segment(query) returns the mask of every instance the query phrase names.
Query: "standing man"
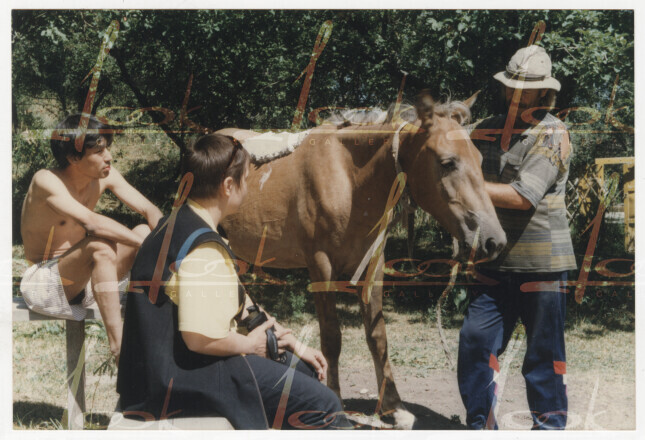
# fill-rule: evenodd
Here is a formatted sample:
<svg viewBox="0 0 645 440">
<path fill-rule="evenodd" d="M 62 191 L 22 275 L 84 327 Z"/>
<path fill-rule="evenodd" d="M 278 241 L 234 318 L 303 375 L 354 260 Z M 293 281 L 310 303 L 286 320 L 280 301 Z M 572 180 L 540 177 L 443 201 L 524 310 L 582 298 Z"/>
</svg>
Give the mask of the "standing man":
<svg viewBox="0 0 645 440">
<path fill-rule="evenodd" d="M 565 189 L 568 176 L 571 150 L 569 135 L 565 125 L 546 110 L 554 108 L 556 92 L 560 90 L 560 83 L 551 76 L 551 61 L 544 49 L 536 45 L 517 50 L 504 71 L 494 76 L 503 86 L 508 113 L 483 120 L 470 135 L 482 154 L 485 184 L 508 240 L 506 248 L 496 260 L 483 264 L 477 268 L 479 283 L 471 289 L 471 299 L 460 334 L 458 376 L 460 392 L 467 411 L 467 426 L 472 429 L 497 429 L 495 410 L 497 386 L 494 379 L 499 371 L 498 356 L 504 351 L 519 317 L 526 329 L 527 345 L 522 371 L 526 384 L 528 402 L 534 424 L 532 429 L 564 429 L 567 417 L 566 366 L 564 339 L 567 271 L 576 267 L 565 207 Z"/>
<path fill-rule="evenodd" d="M 23 204 L 21 216 L 21 231 L 26 259 L 33 263 L 23 275 L 20 290 L 29 308 L 39 313 L 71 320 L 83 320 L 86 314 L 85 307 L 97 302 L 104 322 L 111 350 L 118 362 L 122 333 L 119 291 L 119 281 L 126 277 L 138 249 L 146 235 L 155 227 L 162 215 L 161 211 L 129 184 L 111 164 L 112 158 L 109 148 L 114 137 L 109 128 L 91 115 L 81 151 L 75 148 L 76 138 L 81 135 L 80 124 L 81 114 L 68 117 L 57 126 L 51 140 L 51 149 L 58 164 L 57 168 L 40 170 L 34 175 Z M 139 225 L 132 230 L 109 218 L 93 211 L 100 197 L 106 189 L 112 191 L 122 202 L 146 218 L 148 225 Z"/>
</svg>

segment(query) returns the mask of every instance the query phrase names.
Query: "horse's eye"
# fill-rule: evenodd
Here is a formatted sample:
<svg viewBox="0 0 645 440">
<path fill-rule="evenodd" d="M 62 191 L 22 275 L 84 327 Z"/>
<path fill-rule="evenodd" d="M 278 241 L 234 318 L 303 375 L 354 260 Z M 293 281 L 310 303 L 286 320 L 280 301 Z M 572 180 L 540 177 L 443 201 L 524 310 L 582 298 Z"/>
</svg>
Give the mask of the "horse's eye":
<svg viewBox="0 0 645 440">
<path fill-rule="evenodd" d="M 443 159 L 440 163 L 443 169 L 447 171 L 452 171 L 456 169 L 457 168 L 457 164 L 455 159 L 453 158 L 448 158 L 447 159 Z"/>
</svg>

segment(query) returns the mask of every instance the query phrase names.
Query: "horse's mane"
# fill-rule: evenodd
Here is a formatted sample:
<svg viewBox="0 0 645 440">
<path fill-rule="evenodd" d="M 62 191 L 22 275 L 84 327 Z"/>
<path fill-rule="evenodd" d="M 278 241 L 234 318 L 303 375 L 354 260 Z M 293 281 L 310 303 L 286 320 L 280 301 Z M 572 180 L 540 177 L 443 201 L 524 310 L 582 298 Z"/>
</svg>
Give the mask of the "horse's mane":
<svg viewBox="0 0 645 440">
<path fill-rule="evenodd" d="M 413 122 L 418 119 L 416 108 L 410 102 L 403 102 L 398 105 L 398 115 L 394 115 L 397 110 L 397 103 L 390 104 L 386 111 L 379 107 L 348 109 L 332 112 L 331 116 L 323 121 L 323 124 L 332 124 L 338 126 L 360 125 L 365 126 L 378 125 L 398 120 L 402 121 Z M 462 125 L 467 124 L 471 118 L 471 112 L 469 107 L 461 101 L 452 101 L 449 97 L 444 103 L 435 103 L 434 108 L 434 113 L 442 117 L 454 117 Z"/>
</svg>

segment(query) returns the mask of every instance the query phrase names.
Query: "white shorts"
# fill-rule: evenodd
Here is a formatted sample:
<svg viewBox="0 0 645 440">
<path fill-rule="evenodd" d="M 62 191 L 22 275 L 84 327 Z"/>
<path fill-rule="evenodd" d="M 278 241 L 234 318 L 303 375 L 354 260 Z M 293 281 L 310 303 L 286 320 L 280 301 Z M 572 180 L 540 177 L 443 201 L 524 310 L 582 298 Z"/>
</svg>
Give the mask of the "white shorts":
<svg viewBox="0 0 645 440">
<path fill-rule="evenodd" d="M 38 263 L 28 268 L 23 275 L 20 286 L 21 294 L 30 310 L 41 314 L 63 319 L 79 321 L 84 319 L 87 313 L 86 308 L 94 304 L 95 301 L 90 279 L 85 288 L 85 295 L 79 303 L 70 304 L 65 295 L 58 267 L 58 259 L 56 258 Z M 119 290 L 121 297 L 125 294 L 129 280 L 127 276 L 119 282 Z"/>
</svg>

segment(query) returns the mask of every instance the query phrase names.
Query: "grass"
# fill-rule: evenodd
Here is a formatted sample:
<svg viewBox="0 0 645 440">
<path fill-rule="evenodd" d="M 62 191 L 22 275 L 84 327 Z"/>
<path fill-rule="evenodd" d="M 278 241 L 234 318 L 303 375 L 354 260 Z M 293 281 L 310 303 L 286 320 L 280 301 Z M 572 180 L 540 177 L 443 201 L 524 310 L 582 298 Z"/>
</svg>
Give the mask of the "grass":
<svg viewBox="0 0 645 440">
<path fill-rule="evenodd" d="M 13 323 L 13 373 L 14 429 L 59 429 L 67 399 L 67 390 L 65 380 L 67 372 L 66 368 L 64 323 L 60 321 L 36 321 Z M 89 415 L 87 427 L 98 426 L 105 428 L 106 424 L 97 425 L 97 415 L 104 415 L 99 421 L 103 424 L 116 405 L 115 376 L 110 378 L 109 369 L 103 372 L 97 371 L 106 360 L 111 360 L 103 323 L 88 321 L 86 325 L 86 402 Z"/>
<path fill-rule="evenodd" d="M 25 401 L 19 401 L 13 403 L 14 420 L 13 424 L 14 429 L 41 430 L 58 430 L 63 429 L 62 421 L 63 413 L 63 408 L 58 406 L 45 403 L 37 403 Z"/>
<path fill-rule="evenodd" d="M 59 322 L 44 322 L 13 323 L 14 399 L 14 429 L 60 429 L 63 409 L 66 405 L 65 364 L 64 351 L 65 337 Z M 435 323 L 418 313 L 400 312 L 391 301 L 386 301 L 385 308 L 390 359 L 398 377 L 411 377 L 432 379 L 434 373 L 448 369 L 448 363 L 442 349 Z M 635 336 L 633 332 L 605 331 L 596 324 L 580 324 L 566 333 L 568 365 L 574 374 L 603 375 L 610 371 L 620 371 L 626 381 L 633 384 L 635 380 Z M 86 375 L 86 393 L 87 411 L 91 416 L 86 425 L 87 429 L 104 429 L 116 404 L 115 376 L 110 377 L 110 369 L 100 370 L 101 365 L 110 357 L 102 326 L 88 321 L 86 344 L 87 356 Z M 366 344 L 356 301 L 347 300 L 340 302 L 341 316 L 347 317 L 342 325 L 343 337 L 341 369 L 360 367 L 372 372 L 372 360 Z M 299 319 L 283 321 L 298 336 L 306 325 L 312 330 L 309 345 L 319 348 L 319 332 L 314 315 L 305 311 Z M 456 359 L 459 328 L 446 328 L 446 335 L 453 358 Z M 520 371 L 522 355 L 518 355 L 511 364 L 511 373 Z"/>
</svg>

